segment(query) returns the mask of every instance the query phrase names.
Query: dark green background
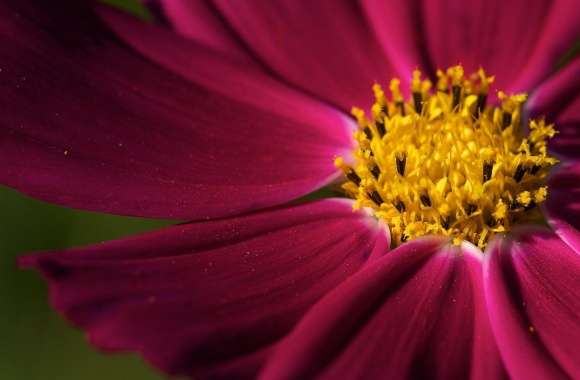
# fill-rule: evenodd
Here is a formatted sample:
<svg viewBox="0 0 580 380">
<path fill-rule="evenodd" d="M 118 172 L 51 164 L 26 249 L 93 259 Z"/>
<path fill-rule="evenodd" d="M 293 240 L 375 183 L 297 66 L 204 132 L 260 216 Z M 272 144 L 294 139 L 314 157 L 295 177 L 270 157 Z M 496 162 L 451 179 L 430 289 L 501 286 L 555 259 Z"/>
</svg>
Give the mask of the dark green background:
<svg viewBox="0 0 580 380">
<path fill-rule="evenodd" d="M 107 240 L 163 226 L 166 222 L 112 216 L 66 209 L 30 199 L 12 190 L 0 188 L 0 293 L 0 380 L 85 380 L 124 379 L 150 380 L 162 378 L 135 355 L 105 355 L 96 351 L 86 343 L 83 333 L 71 327 L 47 305 L 46 285 L 35 272 L 17 270 L 15 263 L 17 255 L 35 250 L 58 249 Z M 123 6 L 141 15 L 145 13 L 135 5 L 135 1 L 111 0 L 107 2 Z"/>
<path fill-rule="evenodd" d="M 0 380 L 53 380 L 71 380 L 138 379 L 147 380 L 160 378 L 139 359 L 130 355 L 104 355 L 97 352 L 86 343 L 82 332 L 70 327 L 48 305 L 45 285 L 36 272 L 17 270 L 14 260 L 18 254 L 38 250 L 63 248 L 112 239 L 168 224 L 164 222 L 112 216 L 66 209 L 30 199 L 14 191 L 2 188 L 0 192 L 0 209 L 3 214 L 0 223 Z"/>
</svg>

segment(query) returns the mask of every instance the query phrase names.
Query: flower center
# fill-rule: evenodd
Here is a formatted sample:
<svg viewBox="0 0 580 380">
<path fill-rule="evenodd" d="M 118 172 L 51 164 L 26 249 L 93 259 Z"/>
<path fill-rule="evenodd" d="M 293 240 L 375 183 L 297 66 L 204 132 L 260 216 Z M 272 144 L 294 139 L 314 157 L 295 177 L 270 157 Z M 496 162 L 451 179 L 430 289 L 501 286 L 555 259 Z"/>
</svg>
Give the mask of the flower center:
<svg viewBox="0 0 580 380">
<path fill-rule="evenodd" d="M 350 161 L 338 156 L 334 164 L 342 169 L 348 181 L 342 185 L 347 194 L 356 200 L 354 208 L 370 207 L 377 218 L 384 219 L 389 225 L 393 242 L 397 244 L 428 234 L 440 234 L 452 237 L 457 244 L 464 240 L 468 240 L 483 249 L 495 233 L 508 231 L 515 223 L 532 220 L 541 217 L 536 206 L 545 200 L 547 195 L 546 177 L 549 171 L 558 161 L 547 154 L 547 139 L 555 135 L 554 127 L 543 120 L 530 120 L 527 129 L 520 125 L 526 94 L 508 95 L 500 91 L 497 95 L 502 105 L 491 107 L 486 105 L 489 86 L 494 79 L 481 70 L 466 79 L 462 66 L 448 68 L 446 73 L 439 70 L 436 90 L 432 91 L 431 81 L 422 79 L 419 70 L 414 71 L 411 87 L 412 97 L 406 101 L 401 93 L 398 78 L 390 81 L 391 100 L 387 99 L 380 85 L 374 84 L 373 89 L 376 100 L 372 107 L 372 118 L 367 118 L 364 111 L 355 107 L 352 111 L 358 122 L 359 128 L 353 135 L 358 144 Z"/>
</svg>

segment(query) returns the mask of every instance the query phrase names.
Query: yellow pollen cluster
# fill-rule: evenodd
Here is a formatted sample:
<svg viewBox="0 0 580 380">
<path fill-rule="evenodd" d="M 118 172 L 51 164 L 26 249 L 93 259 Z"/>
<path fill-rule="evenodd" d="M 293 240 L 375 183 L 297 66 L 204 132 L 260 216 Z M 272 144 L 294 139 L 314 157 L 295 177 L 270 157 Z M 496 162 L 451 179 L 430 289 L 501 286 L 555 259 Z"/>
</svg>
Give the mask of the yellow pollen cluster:
<svg viewBox="0 0 580 380">
<path fill-rule="evenodd" d="M 410 99 L 406 100 L 400 90 L 400 81 L 394 78 L 390 83 L 391 99 L 387 98 L 380 85 L 374 84 L 373 89 L 376 100 L 371 109 L 372 117 L 368 117 L 363 110 L 354 107 L 352 111 L 360 127 L 353 136 L 358 144 L 351 161 L 339 156 L 334 164 L 342 169 L 348 181 L 341 186 L 355 201 L 355 208 L 366 207 L 372 208 L 376 217 L 385 220 L 389 225 L 393 242 L 397 244 L 428 234 L 439 234 L 452 237 L 456 244 L 466 239 L 483 249 L 495 233 L 508 231 L 514 223 L 535 218 L 539 215 L 536 206 L 547 198 L 545 180 L 550 168 L 559 161 L 547 154 L 547 140 L 555 135 L 554 127 L 541 120 L 531 120 L 528 126 L 521 126 L 522 106 L 526 99 L 526 94 L 508 95 L 498 92 L 501 105 L 494 107 L 486 106 L 489 86 L 495 78 L 486 75 L 482 68 L 467 79 L 461 65 L 437 72 L 438 80 L 434 90 L 430 81 L 422 78 L 418 70 L 413 73 Z"/>
</svg>

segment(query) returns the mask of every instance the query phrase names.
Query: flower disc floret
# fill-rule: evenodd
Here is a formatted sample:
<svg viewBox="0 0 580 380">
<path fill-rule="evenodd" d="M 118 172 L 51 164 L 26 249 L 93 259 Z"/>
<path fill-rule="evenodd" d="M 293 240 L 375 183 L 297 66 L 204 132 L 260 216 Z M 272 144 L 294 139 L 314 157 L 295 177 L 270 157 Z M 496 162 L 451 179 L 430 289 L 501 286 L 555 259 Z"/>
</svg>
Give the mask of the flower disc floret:
<svg viewBox="0 0 580 380">
<path fill-rule="evenodd" d="M 526 126 L 522 125 L 522 107 L 527 97 L 523 94 L 508 95 L 498 91 L 499 106 L 486 106 L 489 88 L 495 77 L 485 75 L 483 68 L 466 79 L 462 66 L 454 66 L 445 71 L 437 71 L 438 80 L 435 87 L 416 70 L 411 83 L 411 96 L 405 101 L 398 78 L 392 79 L 389 88 L 392 96 L 388 99 L 379 83 L 372 86 L 375 98 L 370 117 L 361 109 L 354 107 L 352 113 L 357 120 L 359 128 L 353 135 L 357 145 L 351 158 L 338 157 L 334 164 L 342 169 L 348 181 L 342 187 L 355 201 L 355 208 L 370 207 L 377 218 L 388 222 L 395 245 L 428 234 L 440 234 L 452 237 L 457 243 L 466 239 L 483 249 L 494 234 L 509 231 L 514 224 L 539 217 L 537 206 L 547 198 L 546 176 L 558 161 L 547 153 L 547 140 L 556 134 L 554 127 L 543 120 L 530 120 Z"/>
</svg>

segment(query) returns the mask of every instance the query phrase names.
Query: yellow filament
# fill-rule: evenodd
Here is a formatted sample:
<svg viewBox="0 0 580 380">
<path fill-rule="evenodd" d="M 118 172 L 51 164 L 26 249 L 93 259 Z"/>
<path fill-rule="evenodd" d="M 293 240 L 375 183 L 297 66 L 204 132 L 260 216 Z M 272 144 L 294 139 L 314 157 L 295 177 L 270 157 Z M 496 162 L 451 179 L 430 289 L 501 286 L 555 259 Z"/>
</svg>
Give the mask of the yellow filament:
<svg viewBox="0 0 580 380">
<path fill-rule="evenodd" d="M 371 109 L 372 117 L 368 118 L 363 110 L 354 107 L 352 112 L 361 128 L 353 134 L 358 144 L 350 161 L 340 156 L 334 163 L 344 172 L 347 179 L 342 188 L 356 200 L 354 208 L 367 207 L 373 209 L 375 216 L 388 222 L 394 244 L 398 244 L 426 234 L 441 234 L 451 237 L 456 243 L 467 240 L 483 248 L 495 233 L 508 231 L 518 221 L 533 218 L 537 213 L 537 205 L 545 200 L 548 194 L 545 180 L 550 168 L 559 161 L 547 154 L 547 140 L 557 132 L 543 120 L 530 120 L 527 136 L 520 126 L 522 106 L 526 99 L 526 94 L 508 95 L 502 92 L 497 93 L 501 103 L 498 107 L 485 106 L 490 84 L 495 80 L 481 69 L 467 79 L 461 66 L 453 66 L 445 72 L 439 70 L 436 91 L 431 91 L 431 82 L 422 78 L 419 71 L 414 71 L 411 86 L 412 96 L 406 102 L 400 90 L 400 81 L 396 78 L 390 81 L 391 100 L 387 99 L 380 85 L 375 83 L 373 90 L 376 100 Z"/>
</svg>

